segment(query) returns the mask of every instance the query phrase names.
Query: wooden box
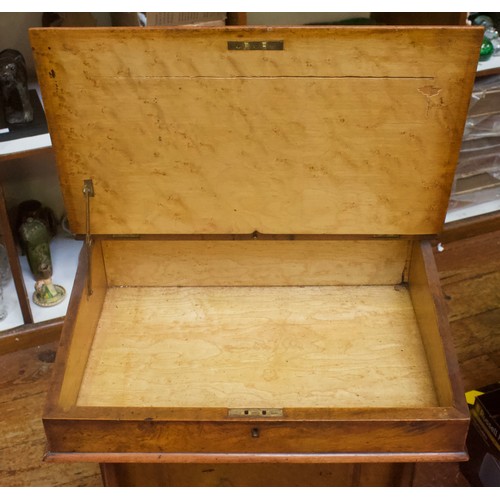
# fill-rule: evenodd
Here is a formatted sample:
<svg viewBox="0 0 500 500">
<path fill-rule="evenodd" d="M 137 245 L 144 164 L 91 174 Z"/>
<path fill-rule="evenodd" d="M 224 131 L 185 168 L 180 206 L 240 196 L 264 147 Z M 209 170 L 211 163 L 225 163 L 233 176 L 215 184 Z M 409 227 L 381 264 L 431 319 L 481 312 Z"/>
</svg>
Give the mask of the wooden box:
<svg viewBox="0 0 500 500">
<path fill-rule="evenodd" d="M 43 419 L 48 442 L 47 460 L 163 464 L 268 464 L 271 468 L 294 464 L 327 467 L 332 464 L 466 460 L 464 444 L 469 421 L 429 238 L 440 231 L 445 216 L 482 37 L 481 28 L 312 27 L 257 28 L 32 29 L 31 39 L 71 229 L 86 239 L 56 361 L 55 375 Z"/>
</svg>

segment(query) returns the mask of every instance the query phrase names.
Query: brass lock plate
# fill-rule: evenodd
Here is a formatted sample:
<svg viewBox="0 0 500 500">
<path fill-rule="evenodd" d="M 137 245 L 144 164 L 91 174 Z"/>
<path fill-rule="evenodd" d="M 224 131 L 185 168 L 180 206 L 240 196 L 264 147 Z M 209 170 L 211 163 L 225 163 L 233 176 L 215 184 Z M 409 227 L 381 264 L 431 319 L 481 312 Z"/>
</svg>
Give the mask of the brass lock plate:
<svg viewBox="0 0 500 500">
<path fill-rule="evenodd" d="M 263 417 L 261 418 L 270 417 L 283 417 L 283 410 L 278 408 L 233 408 L 228 410 L 228 417 L 238 417 L 243 418 L 248 417 Z"/>
</svg>

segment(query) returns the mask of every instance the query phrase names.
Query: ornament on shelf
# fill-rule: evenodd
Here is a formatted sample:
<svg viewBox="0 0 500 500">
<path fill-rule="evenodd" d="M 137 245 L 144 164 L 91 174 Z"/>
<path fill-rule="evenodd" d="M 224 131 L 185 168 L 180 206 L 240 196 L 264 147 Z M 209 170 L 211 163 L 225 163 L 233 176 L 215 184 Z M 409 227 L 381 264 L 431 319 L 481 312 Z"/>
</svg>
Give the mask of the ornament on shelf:
<svg viewBox="0 0 500 500">
<path fill-rule="evenodd" d="M 56 305 L 62 302 L 66 295 L 65 288 L 52 282 L 53 269 L 50 248 L 50 241 L 55 233 L 51 234 L 51 224 L 52 216 L 46 216 L 53 213 L 49 209 L 42 207 L 41 203 L 35 200 L 30 200 L 21 204 L 19 208 L 18 225 L 18 232 L 22 249 L 26 255 L 30 268 L 35 280 L 35 291 L 33 295 L 33 302 L 42 307 L 48 307 Z"/>
<path fill-rule="evenodd" d="M 10 124 L 18 124 L 29 123 L 33 121 L 33 108 L 30 101 L 27 82 L 27 73 L 25 60 L 23 56 L 19 51 L 12 49 L 6 49 L 0 52 L 0 86 L 2 95 L 5 118 L 6 122 Z"/>
</svg>

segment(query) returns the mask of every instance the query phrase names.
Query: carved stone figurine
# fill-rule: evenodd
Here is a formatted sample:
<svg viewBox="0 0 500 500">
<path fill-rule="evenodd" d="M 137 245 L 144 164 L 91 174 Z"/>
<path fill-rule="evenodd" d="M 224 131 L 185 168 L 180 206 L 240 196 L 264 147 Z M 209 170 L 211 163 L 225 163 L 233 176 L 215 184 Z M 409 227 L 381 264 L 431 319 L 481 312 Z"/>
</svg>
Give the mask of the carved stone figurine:
<svg viewBox="0 0 500 500">
<path fill-rule="evenodd" d="M 33 295 L 33 301 L 38 305 L 44 307 L 54 306 L 62 302 L 66 294 L 65 289 L 61 286 L 52 283 L 52 274 L 53 272 L 50 248 L 50 235 L 46 224 L 41 220 L 29 217 L 20 225 L 19 233 L 21 244 L 26 255 L 32 273 L 36 281 L 35 286 L 35 291 Z"/>
<path fill-rule="evenodd" d="M 5 118 L 8 124 L 15 124 L 28 123 L 33 120 L 33 110 L 29 98 L 29 93 L 27 83 L 27 73 L 25 59 L 19 51 L 12 49 L 7 49 L 0 52 L 0 84 L 2 95 Z"/>
</svg>

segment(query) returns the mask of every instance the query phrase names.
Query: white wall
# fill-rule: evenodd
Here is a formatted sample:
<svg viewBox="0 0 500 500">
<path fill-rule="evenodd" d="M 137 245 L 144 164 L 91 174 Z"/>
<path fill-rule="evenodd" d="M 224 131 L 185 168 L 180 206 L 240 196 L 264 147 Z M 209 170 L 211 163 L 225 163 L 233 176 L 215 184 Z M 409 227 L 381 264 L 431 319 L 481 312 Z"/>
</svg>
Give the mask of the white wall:
<svg viewBox="0 0 500 500">
<path fill-rule="evenodd" d="M 26 60 L 29 76 L 35 79 L 35 71 L 28 31 L 30 27 L 38 27 L 42 25 L 42 13 L 0 13 L 0 51 L 9 48 L 15 49 L 21 52 Z M 92 13 L 98 25 L 101 26 L 110 25 L 110 18 L 109 13 Z"/>
<path fill-rule="evenodd" d="M 64 211 L 55 164 L 51 152 L 46 152 L 42 154 L 1 163 L 3 185 L 8 208 L 11 210 L 23 200 L 34 198 L 49 206 L 56 212 L 57 216 L 61 216 Z M 41 26 L 42 13 L 0 13 L 0 51 L 9 48 L 19 50 L 26 60 L 29 76 L 32 81 L 36 78 L 28 31 L 29 27 Z"/>
<path fill-rule="evenodd" d="M 0 51 L 9 48 L 19 50 L 26 60 L 29 75 L 32 79 L 35 75 L 34 65 L 28 33 L 28 28 L 31 27 L 41 26 L 42 13 L 0 13 Z"/>
<path fill-rule="evenodd" d="M 38 154 L 5 162 L 1 164 L 2 169 L 3 185 L 6 202 L 9 211 L 13 211 L 21 201 L 32 199 L 38 199 L 43 205 L 48 206 L 53 210 L 59 220 L 65 212 L 64 206 L 54 159 L 52 151 L 45 151 Z"/>
</svg>

